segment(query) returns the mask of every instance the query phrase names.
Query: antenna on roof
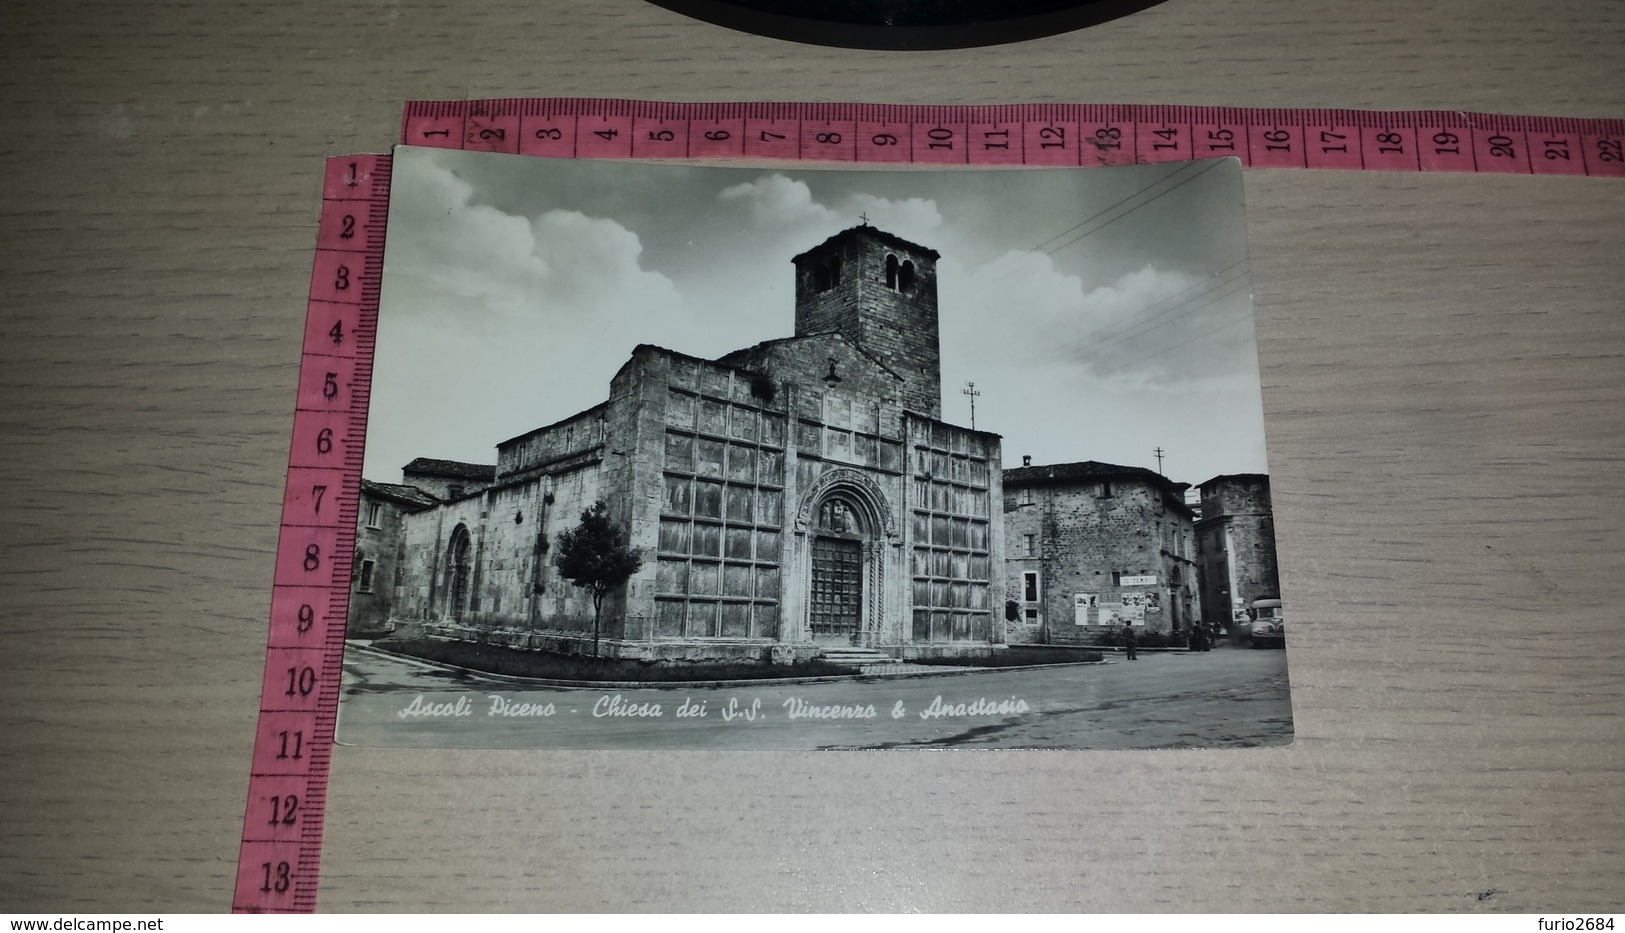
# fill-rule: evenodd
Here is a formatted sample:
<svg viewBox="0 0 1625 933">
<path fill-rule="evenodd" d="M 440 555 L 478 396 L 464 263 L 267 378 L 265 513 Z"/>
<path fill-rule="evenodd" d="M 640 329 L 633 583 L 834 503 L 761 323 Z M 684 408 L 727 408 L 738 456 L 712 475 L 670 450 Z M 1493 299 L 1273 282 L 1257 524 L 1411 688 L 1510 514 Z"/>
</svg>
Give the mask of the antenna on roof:
<svg viewBox="0 0 1625 933">
<path fill-rule="evenodd" d="M 1154 451 L 1158 465 L 1157 471 L 1159 474 L 1163 474 L 1163 463 L 1164 451 L 1159 445 Z"/>
</svg>

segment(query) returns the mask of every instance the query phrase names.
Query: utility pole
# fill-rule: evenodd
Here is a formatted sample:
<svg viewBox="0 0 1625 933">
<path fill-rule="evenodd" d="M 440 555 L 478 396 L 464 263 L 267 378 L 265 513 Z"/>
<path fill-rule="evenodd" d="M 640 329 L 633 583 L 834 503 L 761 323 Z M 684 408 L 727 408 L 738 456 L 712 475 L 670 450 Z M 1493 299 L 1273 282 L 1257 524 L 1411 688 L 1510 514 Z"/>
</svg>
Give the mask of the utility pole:
<svg viewBox="0 0 1625 933">
<path fill-rule="evenodd" d="M 973 431 L 975 428 L 975 399 L 982 393 L 976 389 L 973 381 L 968 381 L 965 388 L 961 393 L 970 397 L 970 426 Z"/>
<path fill-rule="evenodd" d="M 1164 451 L 1159 445 L 1154 451 L 1158 464 L 1157 471 L 1159 475 L 1163 473 L 1163 463 Z"/>
</svg>

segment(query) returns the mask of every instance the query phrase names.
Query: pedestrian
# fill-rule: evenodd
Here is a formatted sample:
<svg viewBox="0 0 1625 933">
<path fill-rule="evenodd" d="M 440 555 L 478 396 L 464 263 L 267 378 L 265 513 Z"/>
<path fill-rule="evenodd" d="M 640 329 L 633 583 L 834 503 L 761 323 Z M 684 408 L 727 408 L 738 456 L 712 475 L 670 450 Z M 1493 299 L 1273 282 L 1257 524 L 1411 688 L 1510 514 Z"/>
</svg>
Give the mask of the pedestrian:
<svg viewBox="0 0 1625 933">
<path fill-rule="evenodd" d="M 1203 650 L 1203 633 L 1200 627 L 1194 625 L 1189 628 L 1188 637 L 1187 650 L 1195 652 Z"/>
<path fill-rule="evenodd" d="M 1131 624 L 1125 624 L 1123 629 L 1122 636 L 1127 660 L 1136 660 L 1138 656 L 1137 651 L 1137 639 L 1135 633 Z"/>
</svg>

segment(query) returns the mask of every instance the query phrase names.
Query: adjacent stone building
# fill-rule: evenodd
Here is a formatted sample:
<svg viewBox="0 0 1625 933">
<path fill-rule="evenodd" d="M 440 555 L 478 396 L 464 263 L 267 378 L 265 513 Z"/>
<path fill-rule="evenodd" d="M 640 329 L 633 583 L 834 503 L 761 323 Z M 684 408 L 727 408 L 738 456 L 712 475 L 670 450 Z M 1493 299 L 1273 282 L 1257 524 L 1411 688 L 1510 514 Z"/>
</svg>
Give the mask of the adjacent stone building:
<svg viewBox="0 0 1625 933">
<path fill-rule="evenodd" d="M 376 637 L 391 632 L 396 588 L 399 582 L 404 543 L 403 516 L 434 506 L 442 500 L 415 485 L 379 483 L 363 479 L 361 483 L 355 550 L 351 582 L 347 635 L 358 638 Z"/>
<path fill-rule="evenodd" d="M 1217 476 L 1199 485 L 1201 518 L 1196 525 L 1197 557 L 1201 573 L 1201 612 L 1204 623 L 1226 629 L 1245 619 L 1245 611 L 1256 599 L 1280 597 L 1275 536 L 1269 477 L 1264 474 L 1233 474 Z"/>
<path fill-rule="evenodd" d="M 795 335 L 706 360 L 654 345 L 638 345 L 613 379 L 605 403 L 499 443 L 494 471 L 455 490 L 443 461 L 421 461 L 406 482 L 439 501 L 400 515 L 400 574 L 391 617 L 449 637 L 570 652 L 591 648 L 593 611 L 585 593 L 559 576 L 548 555 L 554 541 L 596 500 L 606 501 L 645 564 L 603 607 L 601 654 L 648 659 L 736 658 L 781 661 L 818 654 L 827 646 L 864 646 L 899 658 L 988 652 L 1005 642 L 1005 621 L 997 598 L 1004 566 L 1000 438 L 942 421 L 935 251 L 866 225 L 845 230 L 795 258 Z"/>
<path fill-rule="evenodd" d="M 1089 461 L 1008 469 L 1002 474 L 1006 557 L 1005 608 L 1009 643 L 1088 644 L 1096 633 L 1130 624 L 1154 631 L 1184 631 L 1197 616 L 1197 575 L 1193 552 L 1194 510 L 1183 501 L 1187 486 L 1143 468 Z"/>
</svg>

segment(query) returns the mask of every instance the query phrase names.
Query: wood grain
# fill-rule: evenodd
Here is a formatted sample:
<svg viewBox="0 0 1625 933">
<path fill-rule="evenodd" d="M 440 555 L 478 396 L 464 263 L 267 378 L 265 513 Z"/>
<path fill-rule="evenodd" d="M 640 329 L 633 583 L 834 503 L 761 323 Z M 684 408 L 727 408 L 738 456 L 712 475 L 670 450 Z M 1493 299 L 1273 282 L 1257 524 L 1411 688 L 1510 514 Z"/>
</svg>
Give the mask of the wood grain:
<svg viewBox="0 0 1625 933">
<path fill-rule="evenodd" d="M 1246 180 L 1284 585 L 1299 621 L 1290 657 L 1299 740 L 1289 749 L 1167 753 L 767 754 L 524 753 L 339 749 L 335 757 L 321 900 L 324 910 L 1619 910 L 1625 863 L 1625 726 L 1621 462 L 1625 439 L 1625 183 L 1605 180 L 1255 171 Z M 734 34 L 638 2 L 50 3 L 33 0 L 0 11 L 0 89 L 10 127 L 1 145 L 0 460 L 0 623 L 8 659 L 0 690 L 0 908 L 26 910 L 224 910 L 235 868 L 322 156 L 388 146 L 404 99 L 531 95 L 924 102 L 1097 101 L 1447 109 L 1625 117 L 1625 10 L 1615 4 L 1488 2 L 1178 0 L 1084 32 L 990 50 L 889 54 L 813 48 Z"/>
</svg>

